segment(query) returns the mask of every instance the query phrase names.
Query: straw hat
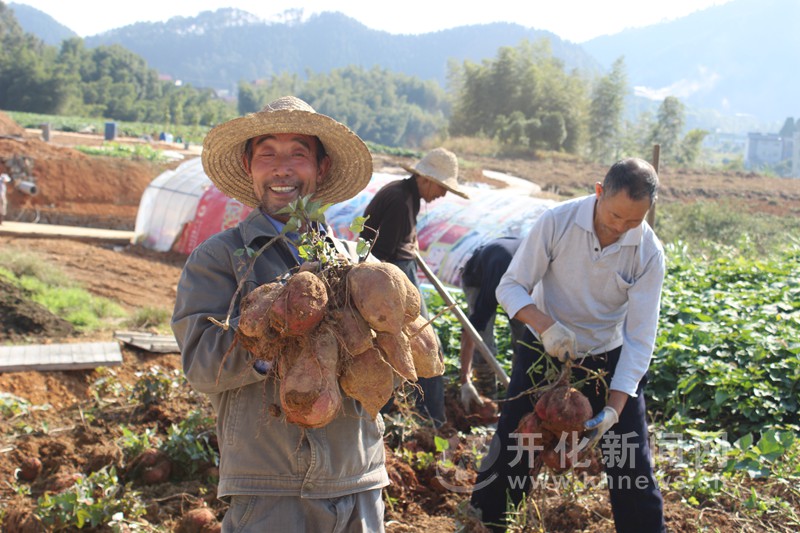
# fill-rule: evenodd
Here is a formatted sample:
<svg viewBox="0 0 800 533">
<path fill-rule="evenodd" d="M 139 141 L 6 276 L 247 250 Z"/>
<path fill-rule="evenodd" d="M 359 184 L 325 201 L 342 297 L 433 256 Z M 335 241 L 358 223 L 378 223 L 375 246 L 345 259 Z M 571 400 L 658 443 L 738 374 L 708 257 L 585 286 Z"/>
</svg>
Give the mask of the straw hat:
<svg viewBox="0 0 800 533">
<path fill-rule="evenodd" d="M 436 148 L 425 155 L 414 167 L 402 166 L 407 171 L 433 181 L 450 191 L 466 199 L 470 198 L 459 186 L 457 181 L 458 171 L 458 164 L 457 157 L 451 152 L 443 148 Z"/>
<path fill-rule="evenodd" d="M 252 178 L 246 173 L 242 159 L 248 139 L 267 134 L 292 133 L 315 136 L 319 138 L 331 160 L 331 166 L 328 174 L 315 191 L 314 200 L 323 203 L 337 203 L 353 197 L 367 185 L 372 175 L 372 157 L 367 147 L 359 137 L 344 125 L 325 115 L 316 112 L 309 104 L 293 96 L 284 96 L 265 106 L 261 111 L 231 120 L 215 127 L 206 135 L 203 145 L 202 160 L 204 171 L 221 192 L 251 207 L 257 207 L 259 202 L 255 195 Z"/>
</svg>

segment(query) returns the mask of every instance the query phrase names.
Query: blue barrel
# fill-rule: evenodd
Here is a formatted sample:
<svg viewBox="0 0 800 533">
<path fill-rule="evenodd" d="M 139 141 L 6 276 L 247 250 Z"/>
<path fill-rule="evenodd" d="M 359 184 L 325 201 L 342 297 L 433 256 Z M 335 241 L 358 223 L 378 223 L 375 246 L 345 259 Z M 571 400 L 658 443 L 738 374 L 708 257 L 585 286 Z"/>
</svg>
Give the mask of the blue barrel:
<svg viewBox="0 0 800 533">
<path fill-rule="evenodd" d="M 104 139 L 107 141 L 111 141 L 115 139 L 117 135 L 117 122 L 105 122 L 105 134 Z"/>
</svg>

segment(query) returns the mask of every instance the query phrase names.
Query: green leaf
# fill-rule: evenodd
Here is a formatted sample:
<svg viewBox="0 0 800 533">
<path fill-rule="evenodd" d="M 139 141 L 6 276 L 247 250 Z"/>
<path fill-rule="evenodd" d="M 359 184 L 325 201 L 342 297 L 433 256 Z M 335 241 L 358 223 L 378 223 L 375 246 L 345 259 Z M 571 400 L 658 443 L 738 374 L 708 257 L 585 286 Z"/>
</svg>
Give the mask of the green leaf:
<svg viewBox="0 0 800 533">
<path fill-rule="evenodd" d="M 366 256 L 369 251 L 370 247 L 369 243 L 360 238 L 357 243 L 356 250 L 358 256 L 362 258 Z"/>
<path fill-rule="evenodd" d="M 752 434 L 747 434 L 735 441 L 734 445 L 741 450 L 746 451 L 752 447 L 754 439 Z"/>
<path fill-rule="evenodd" d="M 302 222 L 295 218 L 290 218 L 285 225 L 281 233 L 285 235 L 291 232 L 297 232 L 299 229 Z"/>
<path fill-rule="evenodd" d="M 358 235 L 364 230 L 365 224 L 369 217 L 357 216 L 351 223 L 349 227 L 350 231 L 354 234 Z"/>
</svg>

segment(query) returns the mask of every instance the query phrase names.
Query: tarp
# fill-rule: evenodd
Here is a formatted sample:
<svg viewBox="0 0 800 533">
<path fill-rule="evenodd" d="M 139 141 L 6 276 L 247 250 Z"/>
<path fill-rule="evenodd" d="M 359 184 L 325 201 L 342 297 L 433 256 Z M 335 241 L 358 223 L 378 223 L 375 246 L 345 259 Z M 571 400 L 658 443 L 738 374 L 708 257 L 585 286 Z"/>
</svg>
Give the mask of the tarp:
<svg viewBox="0 0 800 533">
<path fill-rule="evenodd" d="M 204 193 L 199 202 L 193 218 L 185 226 L 173 249 L 178 252 L 188 254 L 198 245 L 211 236 L 221 231 L 235 226 L 250 213 L 253 209 L 235 200 L 228 197 L 212 185 Z"/>
<path fill-rule="evenodd" d="M 145 190 L 142 196 L 136 218 L 133 241 L 147 248 L 164 252 L 171 250 L 186 223 L 194 219 L 199 200 L 208 188 L 213 186 L 203 170 L 200 158 L 195 158 L 181 164 L 174 170 L 165 171 L 153 180 Z"/>
<path fill-rule="evenodd" d="M 422 202 L 417 228 L 421 255 L 440 280 L 449 285 L 458 286 L 460 281 L 460 269 L 476 248 L 494 238 L 509 235 L 524 235 L 543 211 L 556 202 L 530 196 L 539 190 L 536 186 L 518 178 L 491 173 L 491 178 L 505 180 L 509 187 L 498 189 L 477 185 L 463 187 L 471 197 L 468 201 L 451 193 L 430 203 Z M 151 183 L 143 194 L 136 222 L 134 241 L 154 250 L 188 253 L 209 236 L 235 225 L 249 214 L 250 208 L 222 194 L 205 175 L 199 157 L 182 164 L 173 171 L 164 172 Z M 375 173 L 366 188 L 352 199 L 330 207 L 325 216 L 337 236 L 348 239 L 356 239 L 349 227 L 355 218 L 363 215 L 366 205 L 381 187 L 392 181 L 407 178 L 408 174 Z"/>
<path fill-rule="evenodd" d="M 171 251 L 188 254 L 201 242 L 216 233 L 233 226 L 246 217 L 252 209 L 226 196 L 217 189 L 203 171 L 201 158 L 195 158 L 183 163 L 175 169 L 162 172 L 144 191 L 137 214 L 133 241 L 151 249 L 164 252 Z"/>
<path fill-rule="evenodd" d="M 453 286 L 459 286 L 461 269 L 475 249 L 494 238 L 511 235 L 524 236 L 544 210 L 556 202 L 531 196 L 532 189 L 512 180 L 512 187 L 501 189 L 473 186 L 462 186 L 471 198 L 465 199 L 453 194 L 448 194 L 430 203 L 422 202 L 417 224 L 420 254 L 441 281 Z M 349 239 L 356 239 L 349 227 L 352 221 L 363 214 L 366 206 L 377 191 L 388 182 L 408 177 L 384 174 L 375 174 L 367 187 L 353 199 L 330 207 L 326 213 L 326 219 L 338 236 Z"/>
</svg>

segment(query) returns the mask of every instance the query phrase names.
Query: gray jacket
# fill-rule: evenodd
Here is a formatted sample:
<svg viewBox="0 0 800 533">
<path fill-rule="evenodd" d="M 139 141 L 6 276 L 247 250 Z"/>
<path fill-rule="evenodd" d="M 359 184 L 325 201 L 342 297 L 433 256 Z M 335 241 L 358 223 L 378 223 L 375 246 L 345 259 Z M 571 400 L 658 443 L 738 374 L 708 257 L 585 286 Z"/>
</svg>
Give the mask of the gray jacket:
<svg viewBox="0 0 800 533">
<path fill-rule="evenodd" d="M 246 244 L 255 249 L 277 233 L 271 223 L 256 209 L 236 227 L 212 236 L 193 251 L 186 262 L 178 287 L 172 327 L 181 350 L 184 373 L 193 389 L 208 395 L 217 415 L 217 427 L 220 455 L 218 497 L 237 495 L 270 495 L 330 498 L 385 486 L 389 483 L 385 465 L 382 418 L 373 421 L 360 404 L 351 398 L 343 396 L 343 410 L 339 416 L 323 428 L 305 430 L 271 414 L 270 405 L 279 404 L 278 382 L 271 372 L 264 375 L 255 370 L 253 355 L 238 345 L 227 353 L 234 342 L 234 330 L 238 322 L 238 298 L 231 317 L 232 328 L 225 331 L 207 319 L 211 317 L 223 322 L 227 315 L 231 299 L 249 264 L 245 255 L 233 255 Z M 242 296 L 260 284 L 274 280 L 297 264 L 285 243 L 279 242 L 270 247 L 260 256 L 243 289 Z M 331 239 L 341 252 L 347 252 L 344 242 Z"/>
</svg>

